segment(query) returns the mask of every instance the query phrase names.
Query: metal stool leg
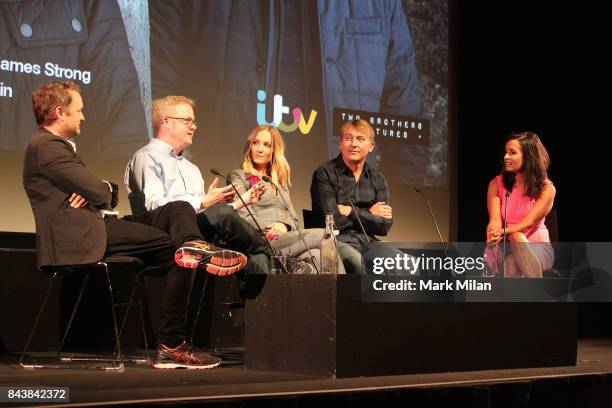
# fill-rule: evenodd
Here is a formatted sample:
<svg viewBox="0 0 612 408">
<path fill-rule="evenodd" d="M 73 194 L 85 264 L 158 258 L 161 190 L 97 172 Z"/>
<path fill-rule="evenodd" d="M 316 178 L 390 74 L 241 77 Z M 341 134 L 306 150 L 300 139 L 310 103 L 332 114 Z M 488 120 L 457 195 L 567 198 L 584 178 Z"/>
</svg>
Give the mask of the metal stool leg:
<svg viewBox="0 0 612 408">
<path fill-rule="evenodd" d="M 195 318 L 192 326 L 192 330 L 190 338 L 190 343 L 194 344 L 193 343 L 201 310 L 204 300 L 206 290 L 208 283 L 209 277 L 208 273 L 207 273 L 204 281 L 202 291 L 201 293 Z"/>
<path fill-rule="evenodd" d="M 113 323 L 116 343 L 115 356 L 120 368 L 123 368 L 123 359 L 119 333 L 116 315 L 115 306 L 114 295 L 107 263 L 103 262 L 99 262 L 98 264 L 103 266 L 105 270 L 106 275 L 108 284 L 108 288 L 111 304 Z"/>
<path fill-rule="evenodd" d="M 139 280 L 139 275 L 135 273 L 134 276 L 135 283 L 129 298 L 125 313 L 124 313 L 121 324 L 119 330 L 119 336 L 121 336 L 125 327 L 131 306 L 133 302 L 134 298 L 136 294 L 137 287 Z"/>
<path fill-rule="evenodd" d="M 27 340 L 20 358 L 20 366 L 24 368 L 29 367 L 34 367 L 29 365 L 24 365 L 23 361 L 26 353 L 27 353 L 29 346 L 37 328 L 41 317 L 45 309 L 53 286 L 58 273 L 56 271 L 52 276 L 41 306 L 39 310 L 38 314 L 35 319 L 34 324 L 30 333 Z"/>
<path fill-rule="evenodd" d="M 68 323 L 59 346 L 57 354 L 58 358 L 60 356 L 66 339 L 77 311 L 79 305 L 90 275 L 89 271 L 85 276 L 83 283 L 74 307 L 72 312 Z"/>
<path fill-rule="evenodd" d="M 138 290 L 142 274 L 145 271 L 141 270 L 137 271 L 133 269 L 133 264 L 131 267 L 134 277 L 134 286 L 131 293 L 122 321 L 119 331 L 119 337 L 121 337 L 126 324 L 129 313 L 135 297 L 136 297 L 139 310 L 140 321 L 141 327 L 145 348 L 145 360 L 149 360 L 149 350 L 144 321 L 144 317 L 142 308 L 142 302 L 140 294 Z"/>
<path fill-rule="evenodd" d="M 135 285 L 137 302 L 139 310 L 140 323 L 142 332 L 145 349 L 145 358 L 147 362 L 150 359 L 148 342 L 144 319 L 143 304 L 141 296 L 139 289 L 139 284 L 141 280 L 142 275 L 145 271 L 140 271 L 137 276 L 137 279 Z"/>
</svg>

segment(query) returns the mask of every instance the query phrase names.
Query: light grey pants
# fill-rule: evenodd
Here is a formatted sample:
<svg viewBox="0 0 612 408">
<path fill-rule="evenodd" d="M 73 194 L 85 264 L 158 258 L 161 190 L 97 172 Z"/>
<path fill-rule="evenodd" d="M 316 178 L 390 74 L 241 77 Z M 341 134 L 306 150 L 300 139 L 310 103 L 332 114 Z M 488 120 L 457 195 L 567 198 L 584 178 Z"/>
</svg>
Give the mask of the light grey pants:
<svg viewBox="0 0 612 408">
<path fill-rule="evenodd" d="M 310 254 L 300 237 L 298 231 L 294 230 L 290 231 L 281 235 L 279 239 L 271 242 L 274 249 L 279 251 L 283 255 L 296 257 L 312 264 L 311 255 L 316 261 L 318 267 L 320 264 L 320 245 L 324 235 L 325 231 L 323 228 L 302 229 L 304 240 L 310 249 Z M 346 274 L 343 262 L 339 259 L 339 263 L 338 274 Z M 343 248 L 344 243 L 338 242 L 339 246 L 339 258 Z"/>
</svg>

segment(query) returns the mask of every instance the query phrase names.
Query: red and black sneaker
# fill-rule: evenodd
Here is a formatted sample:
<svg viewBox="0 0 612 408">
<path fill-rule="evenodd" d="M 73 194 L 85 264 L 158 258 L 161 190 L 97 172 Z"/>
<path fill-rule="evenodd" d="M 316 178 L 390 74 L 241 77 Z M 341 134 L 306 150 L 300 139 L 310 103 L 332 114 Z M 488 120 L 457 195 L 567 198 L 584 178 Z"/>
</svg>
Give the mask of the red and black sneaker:
<svg viewBox="0 0 612 408">
<path fill-rule="evenodd" d="M 208 369 L 218 367 L 221 363 L 221 359 L 211 355 L 195 347 L 191 344 L 184 341 L 180 345 L 174 348 L 167 347 L 166 345 L 160 344 L 158 347 L 154 363 L 154 368 L 163 369 L 174 369 L 178 368 L 191 369 Z"/>
<path fill-rule="evenodd" d="M 187 241 L 175 253 L 175 262 L 182 267 L 192 269 L 196 269 L 200 264 L 204 265 L 207 272 L 216 275 L 225 276 L 234 274 L 243 268 L 247 263 L 247 257 L 243 254 L 239 252 L 227 249 L 220 248 L 203 241 Z"/>
</svg>

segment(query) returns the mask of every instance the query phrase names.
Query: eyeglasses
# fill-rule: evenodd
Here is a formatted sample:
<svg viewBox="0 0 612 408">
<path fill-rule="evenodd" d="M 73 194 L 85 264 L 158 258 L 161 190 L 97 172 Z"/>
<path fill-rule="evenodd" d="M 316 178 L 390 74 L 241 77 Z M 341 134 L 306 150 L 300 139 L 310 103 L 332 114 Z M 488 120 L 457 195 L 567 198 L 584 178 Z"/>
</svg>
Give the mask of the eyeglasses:
<svg viewBox="0 0 612 408">
<path fill-rule="evenodd" d="M 193 119 L 192 118 L 178 117 L 168 117 L 166 118 L 179 120 L 182 124 L 188 127 L 192 127 L 192 126 L 196 127 L 198 126 L 197 122 Z"/>
</svg>

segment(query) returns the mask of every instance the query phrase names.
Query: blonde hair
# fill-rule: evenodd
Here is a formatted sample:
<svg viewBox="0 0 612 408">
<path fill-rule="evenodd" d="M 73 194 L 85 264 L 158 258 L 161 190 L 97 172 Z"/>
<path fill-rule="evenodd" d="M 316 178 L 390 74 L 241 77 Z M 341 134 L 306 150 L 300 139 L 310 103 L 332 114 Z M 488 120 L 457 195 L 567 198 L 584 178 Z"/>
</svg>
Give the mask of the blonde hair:
<svg viewBox="0 0 612 408">
<path fill-rule="evenodd" d="M 152 105 L 152 122 L 155 130 L 159 129 L 161 125 L 164 118 L 168 115 L 168 111 L 172 108 L 176 106 L 181 104 L 188 105 L 195 110 L 195 102 L 193 99 L 182 96 L 177 96 L 171 95 L 153 100 Z"/>
<path fill-rule="evenodd" d="M 366 134 L 370 138 L 370 142 L 374 142 L 375 133 L 371 125 L 366 121 L 362 119 L 356 119 L 351 121 L 345 122 L 340 129 L 340 138 L 342 138 L 347 129 L 351 127 Z"/>
<path fill-rule="evenodd" d="M 266 130 L 271 134 L 272 150 L 271 160 L 268 164 L 266 171 L 273 182 L 286 188 L 291 186 L 290 177 L 290 166 L 284 155 L 284 141 L 278 129 L 271 126 L 265 125 L 255 127 L 247 137 L 247 141 L 244 147 L 242 169 L 248 173 L 258 173 L 252 161 L 251 152 L 251 147 L 258 133 Z"/>
</svg>

